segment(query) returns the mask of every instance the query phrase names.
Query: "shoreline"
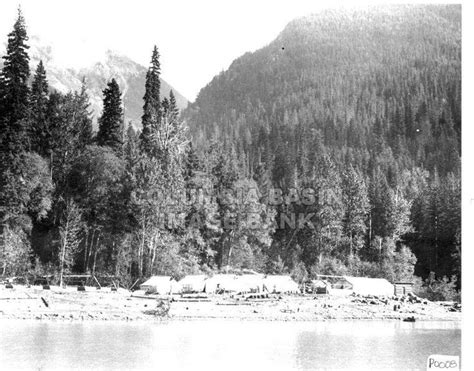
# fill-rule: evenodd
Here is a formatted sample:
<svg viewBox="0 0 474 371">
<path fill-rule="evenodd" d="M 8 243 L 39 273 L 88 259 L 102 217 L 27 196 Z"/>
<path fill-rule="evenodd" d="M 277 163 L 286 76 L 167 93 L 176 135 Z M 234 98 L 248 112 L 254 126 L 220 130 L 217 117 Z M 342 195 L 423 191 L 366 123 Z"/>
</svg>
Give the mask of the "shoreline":
<svg viewBox="0 0 474 371">
<path fill-rule="evenodd" d="M 230 301 L 229 297 L 218 295 L 210 296 L 208 301 L 171 301 L 168 315 L 158 316 L 153 314 L 156 309 L 157 297 L 133 297 L 129 291 L 121 289 L 114 292 L 103 290 L 94 290 L 79 292 L 72 288 L 43 290 L 38 287 L 25 287 L 17 286 L 12 289 L 0 288 L 0 320 L 24 320 L 66 322 L 158 322 L 218 320 L 305 322 L 332 321 L 402 321 L 408 318 L 424 322 L 431 321 L 460 322 L 462 318 L 462 311 L 453 309 L 452 305 L 427 301 L 415 302 L 391 298 L 348 296 L 343 297 L 322 295 L 307 296 L 299 295 L 281 295 L 273 300 L 263 302 L 241 301 Z"/>
<path fill-rule="evenodd" d="M 376 323 L 381 322 L 387 323 L 422 324 L 429 324 L 434 322 L 439 323 L 457 325 L 461 326 L 462 319 L 435 319 L 431 318 L 419 319 L 415 322 L 406 322 L 401 319 L 391 318 L 350 318 L 316 319 L 279 319 L 257 318 L 211 317 L 166 317 L 160 318 L 122 319 L 87 319 L 73 318 L 75 319 L 45 317 L 40 319 L 32 318 L 8 318 L 0 316 L 0 324 L 7 321 L 39 323 L 51 323 L 74 324 L 88 323 L 139 324 L 156 324 L 183 323 L 188 323 L 209 321 L 228 322 L 264 322 L 287 323 L 291 322 L 296 323 L 325 323 L 358 322 Z"/>
</svg>

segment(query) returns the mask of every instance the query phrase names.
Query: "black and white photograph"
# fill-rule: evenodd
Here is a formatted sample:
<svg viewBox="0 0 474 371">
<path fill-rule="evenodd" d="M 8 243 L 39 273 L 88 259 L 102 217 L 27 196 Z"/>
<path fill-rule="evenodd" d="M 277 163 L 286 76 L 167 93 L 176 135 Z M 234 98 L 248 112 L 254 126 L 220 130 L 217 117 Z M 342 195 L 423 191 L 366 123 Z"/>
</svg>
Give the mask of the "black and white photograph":
<svg viewBox="0 0 474 371">
<path fill-rule="evenodd" d="M 274 370 L 474 370 L 474 356 L 469 354 L 470 301 L 464 288 L 474 279 L 469 272 L 474 216 L 474 178 L 468 173 L 474 159 L 474 130 L 463 124 L 471 120 L 472 48 L 470 6 L 464 1 L 449 2 L 210 0 L 1 0 L 0 5 L 0 370 Z"/>
</svg>

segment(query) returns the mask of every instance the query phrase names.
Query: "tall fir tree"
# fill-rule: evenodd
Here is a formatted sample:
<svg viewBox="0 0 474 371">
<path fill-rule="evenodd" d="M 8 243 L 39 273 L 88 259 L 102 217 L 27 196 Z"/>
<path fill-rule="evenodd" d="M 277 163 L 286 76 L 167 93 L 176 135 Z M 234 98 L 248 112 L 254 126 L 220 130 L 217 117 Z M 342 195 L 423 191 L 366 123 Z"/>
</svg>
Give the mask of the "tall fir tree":
<svg viewBox="0 0 474 371">
<path fill-rule="evenodd" d="M 14 25 L 13 30 L 8 36 L 7 53 L 3 58 L 4 62 L 2 73 L 3 90 L 0 105 L 0 149 L 3 155 L 8 157 L 2 159 L 2 161 L 10 162 L 21 153 L 29 149 L 28 132 L 28 121 L 29 111 L 28 107 L 29 93 L 28 80 L 30 75 L 29 62 L 29 58 L 27 51 L 29 47 L 26 43 L 28 39 L 24 18 L 20 8 L 18 11 L 18 17 Z"/>
<path fill-rule="evenodd" d="M 173 126 L 174 126 L 178 125 L 179 109 L 177 106 L 177 104 L 175 96 L 172 90 L 170 90 L 169 97 L 169 105 L 168 109 L 170 120 L 173 124 Z"/>
<path fill-rule="evenodd" d="M 158 128 L 162 114 L 161 110 L 160 91 L 161 84 L 160 79 L 160 71 L 159 53 L 157 48 L 155 45 L 152 55 L 151 64 L 147 72 L 145 86 L 144 105 L 143 110 L 144 112 L 142 118 L 142 131 L 140 136 L 141 142 L 141 147 L 143 151 L 150 153 L 152 148 L 153 134 Z"/>
<path fill-rule="evenodd" d="M 161 112 L 163 117 L 166 117 L 168 115 L 170 106 L 170 103 L 167 97 L 164 97 L 161 103 Z"/>
<path fill-rule="evenodd" d="M 104 96 L 103 103 L 103 113 L 99 121 L 99 130 L 97 136 L 97 143 L 101 146 L 109 146 L 117 153 L 121 151 L 123 142 L 123 115 L 121 93 L 119 86 L 115 79 L 112 79 L 108 84 L 106 89 L 103 92 Z"/>
<path fill-rule="evenodd" d="M 48 156 L 50 151 L 49 145 L 50 139 L 49 127 L 47 118 L 48 102 L 48 84 L 44 67 L 42 61 L 40 61 L 37 68 L 32 84 L 30 104 L 31 110 L 31 149 L 44 157 Z"/>
<path fill-rule="evenodd" d="M 0 75 L 0 195 L 0 223 L 4 222 L 8 214 L 19 207 L 17 200 L 10 191 L 16 189 L 15 184 L 20 177 L 24 161 L 24 153 L 29 150 L 28 121 L 29 112 L 28 101 L 29 96 L 28 79 L 30 74 L 29 65 L 29 58 L 27 52 L 28 47 L 26 43 L 28 39 L 24 19 L 20 8 L 12 32 L 8 35 L 7 54 L 3 57 L 4 65 Z"/>
<path fill-rule="evenodd" d="M 382 237 L 382 238 L 390 236 L 389 228 L 390 210 L 392 207 L 390 192 L 391 191 L 385 175 L 379 168 L 374 170 L 372 175 L 369 190 L 370 203 L 369 228 L 369 240 L 372 240 L 376 236 Z"/>
<path fill-rule="evenodd" d="M 196 175 L 201 169 L 202 165 L 201 166 L 200 160 L 195 149 L 192 144 L 192 142 L 189 142 L 186 147 L 185 154 L 184 164 L 183 169 L 183 175 L 184 179 L 188 185 L 188 186 L 192 186 L 193 179 Z"/>
<path fill-rule="evenodd" d="M 89 98 L 87 91 L 87 87 L 85 78 L 83 78 L 80 93 L 76 92 L 75 95 L 76 107 L 78 120 L 77 124 L 77 128 L 78 134 L 77 133 L 78 147 L 81 149 L 85 148 L 85 146 L 90 145 L 93 141 L 93 131 L 91 114 L 89 110 L 90 105 Z"/>
<path fill-rule="evenodd" d="M 139 137 L 132 125 L 131 121 L 128 126 L 127 130 L 125 134 L 124 151 L 124 159 L 127 165 L 127 170 L 131 172 L 135 167 L 138 161 L 140 156 L 139 143 Z"/>
<path fill-rule="evenodd" d="M 343 223 L 344 232 L 349 239 L 349 254 L 352 256 L 355 251 L 360 248 L 363 242 L 363 237 L 366 231 L 366 221 L 370 206 L 366 185 L 360 173 L 355 170 L 351 165 L 343 174 L 342 179 L 342 195 L 345 208 Z"/>
</svg>

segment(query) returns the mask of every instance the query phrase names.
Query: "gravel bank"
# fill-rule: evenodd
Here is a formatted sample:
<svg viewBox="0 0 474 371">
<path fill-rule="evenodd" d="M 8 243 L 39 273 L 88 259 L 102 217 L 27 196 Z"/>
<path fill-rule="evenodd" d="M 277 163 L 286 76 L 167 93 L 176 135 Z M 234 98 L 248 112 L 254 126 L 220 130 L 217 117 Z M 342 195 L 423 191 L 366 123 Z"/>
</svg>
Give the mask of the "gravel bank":
<svg viewBox="0 0 474 371">
<path fill-rule="evenodd" d="M 143 298 L 132 297 L 130 292 L 126 290 L 111 291 L 107 289 L 86 288 L 86 292 L 78 292 L 76 288 L 61 289 L 57 287 L 51 287 L 51 290 L 44 290 L 40 287 L 16 286 L 12 289 L 0 288 L 0 319 L 23 319 L 81 321 L 101 320 L 106 321 L 160 321 L 164 318 L 171 320 L 216 319 L 264 320 L 273 321 L 311 321 L 336 319 L 341 320 L 402 320 L 410 318 L 422 320 L 461 321 L 461 312 L 450 304 L 425 301 L 417 302 L 394 300 L 394 298 L 362 297 L 332 297 L 323 295 L 313 296 L 282 296 L 276 300 L 262 301 L 237 301 L 220 296 L 209 297 L 210 301 L 171 301 L 167 317 L 161 317 L 153 314 L 157 306 L 157 299 L 152 297 Z"/>
</svg>

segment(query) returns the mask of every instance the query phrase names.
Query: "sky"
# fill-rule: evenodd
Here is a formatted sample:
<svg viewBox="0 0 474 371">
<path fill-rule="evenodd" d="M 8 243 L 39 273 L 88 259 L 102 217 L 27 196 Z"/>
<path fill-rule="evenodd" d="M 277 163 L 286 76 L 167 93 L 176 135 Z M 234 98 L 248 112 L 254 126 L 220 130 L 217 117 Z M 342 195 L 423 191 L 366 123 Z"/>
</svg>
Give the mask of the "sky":
<svg viewBox="0 0 474 371">
<path fill-rule="evenodd" d="M 73 0 L 0 0 L 0 40 L 6 40 L 6 36 L 11 30 L 17 14 L 16 10 L 20 4 L 25 17 L 29 35 L 39 36 L 42 43 L 52 46 L 55 63 L 67 67 L 86 67 L 102 59 L 106 50 L 115 50 L 126 55 L 142 65 L 148 66 L 153 45 L 157 45 L 161 54 L 162 77 L 189 100 L 193 101 L 199 92 L 215 75 L 229 67 L 233 60 L 248 51 L 254 51 L 271 42 L 292 19 L 320 11 L 324 8 L 346 6 L 355 2 L 302 0 L 283 1 L 255 0 L 224 1 L 210 0 L 132 0 Z M 381 1 L 357 2 L 362 5 L 369 3 L 381 3 Z"/>
</svg>

